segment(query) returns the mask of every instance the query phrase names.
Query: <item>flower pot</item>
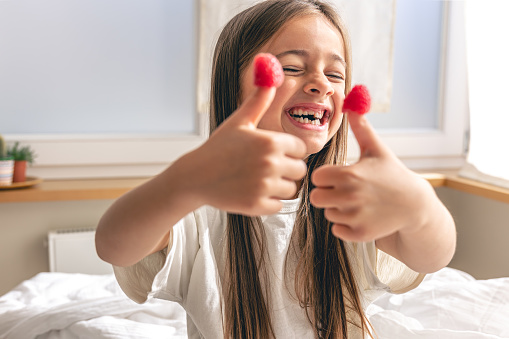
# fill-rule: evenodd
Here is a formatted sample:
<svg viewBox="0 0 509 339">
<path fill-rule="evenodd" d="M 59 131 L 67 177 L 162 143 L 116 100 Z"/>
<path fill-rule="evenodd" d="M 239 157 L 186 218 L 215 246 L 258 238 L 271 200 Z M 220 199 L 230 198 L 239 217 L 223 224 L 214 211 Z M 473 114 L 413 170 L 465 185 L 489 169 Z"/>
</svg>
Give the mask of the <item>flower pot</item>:
<svg viewBox="0 0 509 339">
<path fill-rule="evenodd" d="M 8 157 L 6 158 L 1 158 L 0 161 L 0 186 L 9 186 L 12 184 L 13 180 L 14 161 L 12 158 Z"/>
<path fill-rule="evenodd" d="M 15 160 L 14 162 L 13 179 L 12 181 L 16 183 L 17 182 L 25 182 L 26 180 L 26 173 L 27 161 L 25 160 Z"/>
</svg>

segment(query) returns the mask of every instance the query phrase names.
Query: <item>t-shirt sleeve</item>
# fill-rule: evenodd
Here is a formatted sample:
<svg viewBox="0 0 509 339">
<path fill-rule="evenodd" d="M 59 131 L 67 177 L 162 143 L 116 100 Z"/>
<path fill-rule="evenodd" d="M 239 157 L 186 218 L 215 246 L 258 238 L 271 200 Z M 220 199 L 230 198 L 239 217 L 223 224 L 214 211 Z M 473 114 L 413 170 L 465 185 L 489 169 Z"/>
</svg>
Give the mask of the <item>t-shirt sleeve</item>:
<svg viewBox="0 0 509 339">
<path fill-rule="evenodd" d="M 426 274 L 419 273 L 412 270 L 403 263 L 375 247 L 375 242 L 368 243 L 361 243 L 352 245 L 354 253 L 356 253 L 357 260 L 357 276 L 358 282 L 363 291 L 368 303 L 384 292 L 388 292 L 396 294 L 404 293 L 415 288 L 421 283 Z"/>
<path fill-rule="evenodd" d="M 187 286 L 189 286 L 189 278 L 193 263 L 199 248 L 197 221 L 196 223 L 195 211 L 182 219 L 171 228 L 168 247 L 158 252 L 151 254 L 132 266 L 126 267 L 120 267 L 114 266 L 113 268 L 117 281 L 121 288 L 128 297 L 138 303 L 144 303 L 150 295 L 159 294 L 159 297 L 181 303 L 183 298 L 187 293 Z M 164 283 L 171 279 L 171 284 Z"/>
<path fill-rule="evenodd" d="M 422 281 L 426 275 L 422 273 L 415 272 L 403 263 L 393 257 L 376 248 L 377 254 L 375 273 L 378 279 L 389 288 L 391 293 L 399 294 L 407 292 L 417 287 Z"/>
</svg>

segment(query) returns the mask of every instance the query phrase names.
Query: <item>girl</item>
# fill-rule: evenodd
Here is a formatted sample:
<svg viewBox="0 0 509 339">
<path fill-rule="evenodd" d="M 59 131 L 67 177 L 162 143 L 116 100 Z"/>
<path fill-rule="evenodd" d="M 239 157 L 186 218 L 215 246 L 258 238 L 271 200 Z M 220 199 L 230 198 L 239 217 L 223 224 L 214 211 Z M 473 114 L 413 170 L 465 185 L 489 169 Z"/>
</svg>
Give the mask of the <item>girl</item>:
<svg viewBox="0 0 509 339">
<path fill-rule="evenodd" d="M 351 113 L 350 123 L 363 153 L 358 163 L 345 167 L 348 118 L 341 113 L 342 103 L 351 86 L 351 56 L 349 39 L 340 19 L 330 6 L 316 0 L 267 0 L 240 13 L 227 24 L 218 40 L 214 56 L 211 95 L 211 137 L 202 146 L 180 158 L 159 175 L 117 200 L 102 218 L 97 229 L 96 243 L 99 256 L 114 265 L 117 278 L 125 293 L 137 302 L 144 302 L 148 296 L 176 301 L 182 305 L 188 314 L 188 333 L 190 338 L 351 338 L 372 335 L 363 308 L 382 291 L 400 293 L 415 287 L 423 278 L 423 273 L 436 271 L 449 263 L 455 248 L 455 228 L 451 217 L 426 181 L 404 167 L 380 141 L 364 117 Z M 256 88 L 253 84 L 252 59 L 260 51 L 278 56 L 285 73 L 285 80 L 279 88 Z"/>
</svg>

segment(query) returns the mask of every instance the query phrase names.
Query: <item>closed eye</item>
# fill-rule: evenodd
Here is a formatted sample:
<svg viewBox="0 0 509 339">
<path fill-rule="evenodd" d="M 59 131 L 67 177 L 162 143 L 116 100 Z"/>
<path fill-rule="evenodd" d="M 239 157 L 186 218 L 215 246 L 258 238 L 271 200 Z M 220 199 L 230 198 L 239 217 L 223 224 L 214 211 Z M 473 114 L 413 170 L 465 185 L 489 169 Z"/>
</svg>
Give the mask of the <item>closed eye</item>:
<svg viewBox="0 0 509 339">
<path fill-rule="evenodd" d="M 329 77 L 335 80 L 343 81 L 344 80 L 344 76 L 341 74 L 334 73 L 332 74 L 327 74 L 327 77 Z"/>
<path fill-rule="evenodd" d="M 286 73 L 293 74 L 299 73 L 301 70 L 297 68 L 291 67 L 283 67 L 283 71 Z"/>
</svg>

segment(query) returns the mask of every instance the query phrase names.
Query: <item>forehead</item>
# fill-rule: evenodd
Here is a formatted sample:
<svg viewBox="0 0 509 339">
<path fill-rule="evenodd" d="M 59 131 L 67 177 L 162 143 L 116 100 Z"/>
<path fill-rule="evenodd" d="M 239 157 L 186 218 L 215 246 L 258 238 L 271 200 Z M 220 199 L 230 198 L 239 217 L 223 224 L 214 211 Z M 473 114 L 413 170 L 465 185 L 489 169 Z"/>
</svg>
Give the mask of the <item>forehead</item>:
<svg viewBox="0 0 509 339">
<path fill-rule="evenodd" d="M 299 49 L 305 49 L 311 51 L 317 51 L 326 52 L 329 54 L 336 54 L 344 59 L 344 42 L 341 34 L 335 26 L 326 18 L 320 14 L 311 14 L 292 19 L 284 25 L 268 42 L 263 50 L 271 52 L 276 55 L 288 50 Z"/>
</svg>

